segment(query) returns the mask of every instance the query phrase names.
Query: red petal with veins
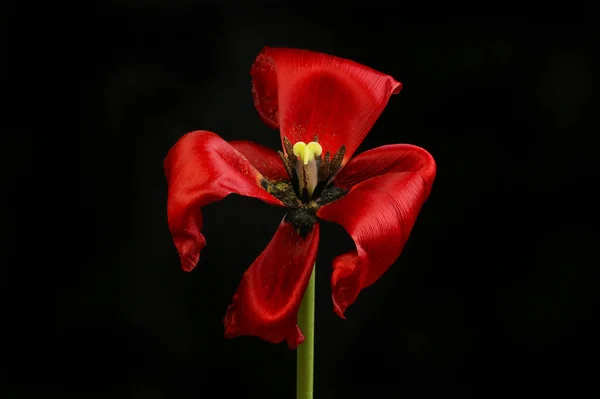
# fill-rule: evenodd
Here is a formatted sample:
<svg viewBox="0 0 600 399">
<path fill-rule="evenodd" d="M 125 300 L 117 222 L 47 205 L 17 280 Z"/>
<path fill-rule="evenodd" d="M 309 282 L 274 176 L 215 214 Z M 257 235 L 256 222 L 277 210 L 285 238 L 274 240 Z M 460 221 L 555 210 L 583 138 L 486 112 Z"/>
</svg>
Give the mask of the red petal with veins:
<svg viewBox="0 0 600 399">
<path fill-rule="evenodd" d="M 293 144 L 299 141 L 311 142 L 317 134 L 324 152 L 330 151 L 332 157 L 342 144 L 347 146 L 343 164 L 346 163 L 374 124 L 387 104 L 391 94 L 397 94 L 401 89 L 401 83 L 389 76 L 352 61 L 330 55 L 304 50 L 265 47 L 258 56 L 251 70 L 253 81 L 253 96 L 255 105 L 261 117 L 269 126 L 280 129 L 282 140 L 285 135 Z"/>
<path fill-rule="evenodd" d="M 260 199 L 270 204 L 282 206 L 281 202 L 266 192 L 258 183 L 262 176 L 243 155 L 216 134 L 206 131 L 195 131 L 182 136 L 170 150 L 164 162 L 164 166 L 168 184 L 168 221 L 175 245 L 181 258 L 181 266 L 183 270 L 190 271 L 194 269 L 199 259 L 200 253 L 207 243 L 201 231 L 203 221 L 201 207 L 222 199 L 232 193 Z"/>
<path fill-rule="evenodd" d="M 257 336 L 271 343 L 281 343 L 285 338 L 290 348 L 296 348 L 305 338 L 297 326 L 297 314 L 314 266 L 319 239 L 319 225 L 315 224 L 312 231 L 304 237 L 300 236 L 292 224 L 282 221 L 272 240 L 245 273 L 225 317 L 225 336 L 229 338 L 245 335 Z"/>
<path fill-rule="evenodd" d="M 245 156 L 250 162 L 263 176 L 273 180 L 289 180 L 289 177 L 283 164 L 281 159 L 277 153 L 271 149 L 252 142 L 240 140 L 229 142 L 234 148 Z"/>
<path fill-rule="evenodd" d="M 356 249 L 335 258 L 333 262 L 333 272 L 331 280 L 334 309 L 339 316 L 343 318 L 346 308 L 354 302 L 360 290 L 374 283 L 396 260 L 400 255 L 412 229 L 422 205 L 427 198 L 434 178 L 434 173 L 430 173 L 428 179 L 415 172 L 398 172 L 377 176 L 358 184 L 344 197 L 337 201 L 320 208 L 317 214 L 320 218 L 340 224 L 348 231 L 355 243 Z"/>
<path fill-rule="evenodd" d="M 436 173 L 436 165 L 432 156 L 424 149 L 417 146 L 406 144 L 395 144 L 382 146 L 363 152 L 352 158 L 342 170 L 338 173 L 334 179 L 334 184 L 339 187 L 349 189 L 355 185 L 370 178 L 389 173 L 400 172 L 416 172 L 429 184 L 433 183 Z"/>
</svg>

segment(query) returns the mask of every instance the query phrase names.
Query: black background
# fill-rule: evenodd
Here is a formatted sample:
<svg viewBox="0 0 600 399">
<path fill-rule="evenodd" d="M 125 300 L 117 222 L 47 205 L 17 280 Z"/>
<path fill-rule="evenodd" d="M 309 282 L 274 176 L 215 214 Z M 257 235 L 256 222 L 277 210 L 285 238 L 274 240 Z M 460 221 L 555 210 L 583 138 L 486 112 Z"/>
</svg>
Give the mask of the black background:
<svg viewBox="0 0 600 399">
<path fill-rule="evenodd" d="M 295 394 L 295 352 L 251 337 L 224 340 L 222 320 L 241 276 L 271 238 L 284 212 L 253 199 L 231 196 L 204 209 L 207 244 L 196 271 L 183 273 L 166 222 L 166 184 L 161 163 L 170 147 L 187 131 L 212 130 L 226 139 L 247 139 L 277 148 L 280 136 L 261 122 L 252 104 L 249 69 L 263 45 L 306 48 L 352 59 L 402 80 L 404 88 L 390 103 L 358 152 L 384 144 L 401 142 L 419 145 L 431 152 L 438 163 L 438 176 L 402 256 L 380 281 L 362 292 L 341 321 L 332 310 L 329 285 L 332 258 L 353 247 L 342 227 L 324 223 L 317 268 L 316 398 L 391 398 L 544 396 L 583 397 L 597 392 L 598 328 L 593 324 L 598 308 L 597 168 L 594 139 L 599 130 L 592 108 L 595 42 L 593 25 L 454 17 L 434 22 L 405 16 L 402 10 L 369 7 L 280 9 L 256 7 L 225 9 L 156 2 L 118 2 L 93 12 L 67 8 L 49 16 L 44 9 L 22 10 L 9 24 L 5 128 L 2 162 L 5 177 L 3 221 L 3 358 L 6 397 L 161 398 L 207 398 L 220 397 L 293 398 Z"/>
</svg>

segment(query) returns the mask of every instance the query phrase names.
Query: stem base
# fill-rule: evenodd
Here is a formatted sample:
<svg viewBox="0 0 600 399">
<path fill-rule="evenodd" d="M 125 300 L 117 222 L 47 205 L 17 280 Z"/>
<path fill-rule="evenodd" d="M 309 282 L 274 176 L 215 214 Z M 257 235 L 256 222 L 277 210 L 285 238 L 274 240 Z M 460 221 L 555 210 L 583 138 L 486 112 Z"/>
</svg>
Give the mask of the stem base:
<svg viewBox="0 0 600 399">
<path fill-rule="evenodd" d="M 315 267 L 313 267 L 312 273 L 298 313 L 298 324 L 305 338 L 304 342 L 297 347 L 297 380 L 296 399 L 313 399 L 314 365 L 314 326 L 315 304 Z"/>
</svg>

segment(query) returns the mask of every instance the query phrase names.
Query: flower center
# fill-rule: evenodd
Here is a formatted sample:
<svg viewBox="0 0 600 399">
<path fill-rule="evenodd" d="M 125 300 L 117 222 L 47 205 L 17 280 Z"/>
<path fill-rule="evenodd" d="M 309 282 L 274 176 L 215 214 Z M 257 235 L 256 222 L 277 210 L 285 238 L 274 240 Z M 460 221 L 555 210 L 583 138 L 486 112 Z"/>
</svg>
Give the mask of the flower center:
<svg viewBox="0 0 600 399">
<path fill-rule="evenodd" d="M 296 196 L 301 203 L 308 204 L 312 202 L 314 198 L 318 197 L 322 194 L 341 167 L 342 162 L 345 152 L 345 145 L 340 147 L 332 158 L 329 151 L 324 152 L 317 136 L 313 140 L 307 144 L 301 141 L 292 145 L 288 138 L 284 137 L 283 141 L 285 153 L 280 151 L 278 152 L 289 176 L 291 185 Z"/>
<path fill-rule="evenodd" d="M 345 152 L 345 148 L 343 144 L 332 157 L 329 151 L 324 152 L 322 146 L 318 142 L 317 136 L 310 143 L 298 142 L 293 145 L 285 136 L 283 140 L 285 152 L 279 151 L 279 155 L 290 179 L 286 180 L 272 180 L 262 177 L 260 183 L 265 190 L 278 199 L 287 207 L 291 209 L 286 215 L 286 219 L 292 223 L 300 234 L 304 235 L 311 230 L 316 220 L 316 212 L 322 206 L 342 198 L 349 190 L 337 187 L 331 182 L 340 169 Z"/>
</svg>

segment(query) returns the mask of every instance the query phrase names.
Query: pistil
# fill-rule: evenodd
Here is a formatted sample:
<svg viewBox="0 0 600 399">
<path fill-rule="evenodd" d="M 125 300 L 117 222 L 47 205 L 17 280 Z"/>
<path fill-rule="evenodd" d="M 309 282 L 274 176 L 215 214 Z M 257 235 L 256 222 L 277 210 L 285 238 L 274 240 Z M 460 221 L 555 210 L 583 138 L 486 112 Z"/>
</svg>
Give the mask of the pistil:
<svg viewBox="0 0 600 399">
<path fill-rule="evenodd" d="M 293 147 L 293 154 L 298 157 L 300 162 L 296 163 L 295 171 L 298 177 L 299 186 L 298 188 L 301 198 L 304 202 L 308 202 L 311 199 L 319 180 L 316 157 L 320 156 L 322 152 L 322 146 L 317 142 L 311 142 L 307 144 L 303 142 L 297 142 Z"/>
</svg>

